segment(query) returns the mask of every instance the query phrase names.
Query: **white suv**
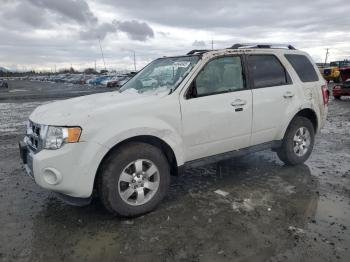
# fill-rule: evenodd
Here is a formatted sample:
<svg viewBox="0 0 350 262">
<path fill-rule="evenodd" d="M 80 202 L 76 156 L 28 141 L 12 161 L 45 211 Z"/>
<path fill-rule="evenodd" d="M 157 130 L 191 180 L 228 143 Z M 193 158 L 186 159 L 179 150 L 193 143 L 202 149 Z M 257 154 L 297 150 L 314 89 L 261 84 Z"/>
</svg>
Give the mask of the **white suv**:
<svg viewBox="0 0 350 262">
<path fill-rule="evenodd" d="M 244 45 L 236 44 L 230 48 L 219 50 L 194 50 L 183 56 L 161 58 L 153 61 L 116 92 L 90 95 L 40 106 L 31 114 L 24 140 L 20 142 L 20 149 L 25 169 L 41 187 L 57 192 L 69 203 L 82 205 L 88 204 L 95 189 L 104 205 L 112 213 L 124 216 L 136 216 L 154 209 L 166 194 L 171 175 L 178 175 L 184 167 L 201 165 L 264 149 L 272 148 L 286 165 L 297 165 L 307 160 L 313 149 L 315 133 L 324 125 L 327 113 L 328 93 L 325 81 L 308 55 L 289 46 L 259 45 Z M 155 85 L 143 85 L 144 79 L 159 79 Z"/>
</svg>

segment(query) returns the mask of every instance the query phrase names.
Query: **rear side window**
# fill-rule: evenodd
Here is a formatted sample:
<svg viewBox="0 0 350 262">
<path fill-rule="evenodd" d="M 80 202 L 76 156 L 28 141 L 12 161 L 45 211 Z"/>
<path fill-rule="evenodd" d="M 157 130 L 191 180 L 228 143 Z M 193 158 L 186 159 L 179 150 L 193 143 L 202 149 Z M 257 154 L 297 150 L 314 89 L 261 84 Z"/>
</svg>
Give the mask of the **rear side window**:
<svg viewBox="0 0 350 262">
<path fill-rule="evenodd" d="M 278 58 L 273 55 L 249 55 L 247 58 L 248 62 L 248 66 L 251 78 L 253 82 L 254 88 L 259 88 L 277 86 L 290 84 L 291 80 L 286 70 L 278 59 Z"/>
<path fill-rule="evenodd" d="M 314 68 L 314 67 L 310 61 L 307 57 L 303 55 L 287 54 L 285 56 L 292 66 L 297 73 L 299 77 L 302 82 L 314 82 L 319 80 L 318 76 Z"/>
</svg>

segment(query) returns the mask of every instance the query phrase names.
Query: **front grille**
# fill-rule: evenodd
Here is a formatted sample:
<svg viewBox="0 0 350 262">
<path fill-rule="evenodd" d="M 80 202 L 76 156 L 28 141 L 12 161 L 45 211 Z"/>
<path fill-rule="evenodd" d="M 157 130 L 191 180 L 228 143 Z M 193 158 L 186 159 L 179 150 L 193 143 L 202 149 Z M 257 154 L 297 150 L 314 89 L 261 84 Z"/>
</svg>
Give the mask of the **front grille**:
<svg viewBox="0 0 350 262">
<path fill-rule="evenodd" d="M 332 71 L 331 69 L 324 69 L 324 75 L 328 76 L 331 75 Z"/>
<path fill-rule="evenodd" d="M 28 122 L 25 141 L 30 148 L 35 153 L 41 150 L 42 146 L 42 142 L 41 135 L 42 129 L 41 125 L 35 123 L 31 121 Z"/>
</svg>

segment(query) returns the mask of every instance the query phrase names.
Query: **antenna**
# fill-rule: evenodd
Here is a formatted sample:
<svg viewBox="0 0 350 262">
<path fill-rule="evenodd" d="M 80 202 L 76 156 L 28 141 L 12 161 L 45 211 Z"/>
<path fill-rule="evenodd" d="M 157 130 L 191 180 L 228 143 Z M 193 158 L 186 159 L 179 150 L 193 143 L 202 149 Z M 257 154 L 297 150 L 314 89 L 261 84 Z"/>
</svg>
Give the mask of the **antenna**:
<svg viewBox="0 0 350 262">
<path fill-rule="evenodd" d="M 101 52 L 101 54 L 103 61 L 105 70 L 107 70 L 106 67 L 104 56 L 101 43 L 100 38 L 98 38 Z"/>
</svg>

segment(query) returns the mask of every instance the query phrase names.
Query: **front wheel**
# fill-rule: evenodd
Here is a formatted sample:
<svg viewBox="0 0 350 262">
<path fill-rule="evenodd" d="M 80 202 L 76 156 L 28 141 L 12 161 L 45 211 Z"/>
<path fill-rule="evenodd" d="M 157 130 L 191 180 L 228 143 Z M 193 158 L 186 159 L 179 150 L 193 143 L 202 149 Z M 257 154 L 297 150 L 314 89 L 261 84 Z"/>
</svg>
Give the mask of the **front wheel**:
<svg viewBox="0 0 350 262">
<path fill-rule="evenodd" d="M 281 161 L 282 161 L 287 165 L 296 165 L 304 163 L 309 157 L 313 149 L 315 132 L 314 128 L 310 120 L 306 118 L 302 117 L 297 117 L 292 120 L 289 126 L 282 142 L 282 146 L 277 150 L 277 154 Z"/>
<path fill-rule="evenodd" d="M 166 194 L 170 181 L 170 170 L 168 162 L 161 150 L 151 145 L 144 143 L 131 143 L 123 146 L 109 155 L 103 165 L 101 173 L 99 175 L 98 188 L 100 199 L 107 210 L 114 214 L 127 217 L 137 216 L 152 211 L 159 204 Z"/>
<path fill-rule="evenodd" d="M 338 100 L 342 97 L 340 96 L 334 96 L 335 99 Z"/>
</svg>

